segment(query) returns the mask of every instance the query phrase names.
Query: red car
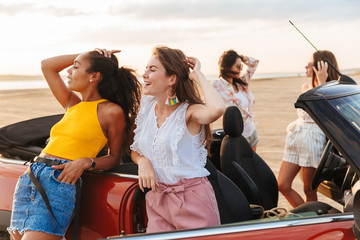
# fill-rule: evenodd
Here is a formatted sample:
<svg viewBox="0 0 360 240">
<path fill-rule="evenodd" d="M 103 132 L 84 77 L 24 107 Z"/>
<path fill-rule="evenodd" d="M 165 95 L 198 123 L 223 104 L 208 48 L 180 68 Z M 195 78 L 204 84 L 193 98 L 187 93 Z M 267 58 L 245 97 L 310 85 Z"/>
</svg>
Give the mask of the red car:
<svg viewBox="0 0 360 240">
<path fill-rule="evenodd" d="M 143 194 L 138 190 L 137 177 L 137 166 L 132 163 L 128 156 L 123 157 L 124 163 L 109 171 L 89 171 L 84 173 L 80 215 L 79 239 L 233 239 L 353 239 L 360 238 L 360 191 L 356 191 L 360 188 L 360 152 L 360 87 L 345 75 L 338 81 L 333 81 L 311 90 L 301 95 L 295 105 L 305 110 L 321 128 L 329 140 L 314 178 L 313 187 L 343 205 L 343 209 L 335 209 L 325 203 L 315 202 L 306 203 L 283 216 L 280 210 L 273 212 L 274 216 L 262 216 L 277 206 L 278 194 L 276 179 L 273 173 L 260 156 L 253 152 L 241 135 L 242 129 L 241 116 L 237 108 L 229 107 L 224 115 L 224 130 L 213 131 L 214 140 L 211 149 L 211 155 L 206 166 L 210 173 L 209 179 L 213 186 L 218 203 L 222 225 L 214 227 L 147 234 L 145 230 L 147 220 Z M 45 145 L 51 126 L 60 119 L 62 115 L 56 115 L 21 122 L 0 128 L 0 190 L 0 231 L 5 231 L 10 221 L 14 189 L 18 178 L 27 168 L 28 161 L 40 152 Z M 66 234 L 67 239 L 71 239 L 72 226 Z"/>
</svg>

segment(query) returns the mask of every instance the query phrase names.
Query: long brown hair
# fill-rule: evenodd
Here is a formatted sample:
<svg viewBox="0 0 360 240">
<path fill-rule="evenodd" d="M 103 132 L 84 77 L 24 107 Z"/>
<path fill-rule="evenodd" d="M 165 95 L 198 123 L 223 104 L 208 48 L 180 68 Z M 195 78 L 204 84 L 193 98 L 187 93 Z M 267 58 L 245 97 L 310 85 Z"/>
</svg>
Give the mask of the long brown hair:
<svg viewBox="0 0 360 240">
<path fill-rule="evenodd" d="M 330 51 L 326 50 L 321 50 L 313 53 L 313 61 L 314 59 L 313 67 L 314 65 L 317 70 L 317 62 L 322 61 L 328 60 L 337 70 L 339 70 L 337 61 L 334 54 Z M 326 80 L 326 82 L 333 80 L 338 80 L 339 76 L 337 72 L 329 65 L 328 67 L 327 74 L 328 72 L 328 77 Z M 312 82 L 312 86 L 313 88 L 316 87 L 316 75 L 314 71 L 313 73 Z"/>
<path fill-rule="evenodd" d="M 190 71 L 185 54 L 181 50 L 177 49 L 173 49 L 165 46 L 158 46 L 153 49 L 152 54 L 157 57 L 161 63 L 164 67 L 166 71 L 167 76 L 175 75 L 177 78 L 177 80 L 173 87 L 176 95 L 180 102 L 187 102 L 191 105 L 192 104 L 205 104 L 202 100 L 197 86 L 195 82 L 189 79 L 189 75 Z M 206 146 L 209 152 L 210 141 L 211 137 L 211 132 L 209 124 L 205 124 L 206 142 Z"/>
<path fill-rule="evenodd" d="M 121 106 L 121 107 L 124 112 L 126 123 L 123 150 L 125 151 L 129 151 L 129 146 L 132 141 L 133 133 L 133 126 L 140 106 L 141 94 L 141 84 L 137 78 L 134 70 L 124 67 L 119 68 L 116 56 L 112 53 L 111 58 L 106 57 L 102 54 L 100 54 L 96 51 L 90 51 L 86 56 L 91 66 L 86 70 L 89 72 L 100 72 L 102 78 L 97 87 L 97 89 L 101 97 Z"/>
<path fill-rule="evenodd" d="M 243 60 L 243 56 L 238 54 L 237 52 L 231 49 L 230 50 L 223 52 L 223 53 L 220 57 L 218 62 L 219 70 L 220 70 L 219 77 L 225 78 L 226 82 L 228 78 L 232 78 L 233 80 L 232 84 L 238 91 L 238 86 L 246 87 L 248 84 L 243 81 L 239 78 L 235 78 L 231 76 L 231 74 L 235 74 L 231 69 L 232 67 L 235 63 L 238 58 L 240 58 L 242 62 Z"/>
</svg>

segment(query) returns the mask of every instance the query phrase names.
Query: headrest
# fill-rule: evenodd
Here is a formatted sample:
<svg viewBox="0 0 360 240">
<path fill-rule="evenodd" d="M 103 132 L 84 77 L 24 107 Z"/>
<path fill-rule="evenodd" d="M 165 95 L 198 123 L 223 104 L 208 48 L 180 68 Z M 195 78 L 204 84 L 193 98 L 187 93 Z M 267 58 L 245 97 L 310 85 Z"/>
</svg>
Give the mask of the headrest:
<svg viewBox="0 0 360 240">
<path fill-rule="evenodd" d="M 227 107 L 223 117 L 223 127 L 225 134 L 230 136 L 233 137 L 237 137 L 241 135 L 243 131 L 243 119 L 240 110 L 235 106 L 230 106 L 228 107 Z"/>
</svg>

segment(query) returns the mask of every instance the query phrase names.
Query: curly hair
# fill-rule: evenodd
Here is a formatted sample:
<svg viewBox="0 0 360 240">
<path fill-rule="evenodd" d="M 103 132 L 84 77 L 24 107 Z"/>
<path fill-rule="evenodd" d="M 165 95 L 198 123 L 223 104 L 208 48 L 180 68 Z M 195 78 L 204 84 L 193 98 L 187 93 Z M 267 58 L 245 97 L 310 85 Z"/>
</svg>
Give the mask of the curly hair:
<svg viewBox="0 0 360 240">
<path fill-rule="evenodd" d="M 126 123 L 126 130 L 125 143 L 122 149 L 128 151 L 133 135 L 133 125 L 140 106 L 141 94 L 141 84 L 137 78 L 134 70 L 126 67 L 119 67 L 118 60 L 113 53 L 110 58 L 106 57 L 96 51 L 89 51 L 86 57 L 90 64 L 90 66 L 87 70 L 87 72 L 99 72 L 102 77 L 101 81 L 97 84 L 97 89 L 101 97 L 121 106 L 122 110 L 124 111 Z"/>
</svg>

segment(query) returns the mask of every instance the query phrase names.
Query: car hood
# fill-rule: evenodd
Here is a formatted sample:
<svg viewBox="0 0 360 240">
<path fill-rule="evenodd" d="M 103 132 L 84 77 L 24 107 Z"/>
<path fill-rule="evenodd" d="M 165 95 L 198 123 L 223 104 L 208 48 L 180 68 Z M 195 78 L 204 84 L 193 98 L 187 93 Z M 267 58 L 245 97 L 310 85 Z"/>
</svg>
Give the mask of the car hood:
<svg viewBox="0 0 360 240">
<path fill-rule="evenodd" d="M 333 81 L 312 89 L 300 95 L 295 104 L 295 108 L 300 108 L 307 112 L 347 161 L 360 176 L 360 124 L 356 124 L 358 120 L 360 123 L 360 88 L 354 80 L 352 83 L 333 80 Z M 351 114 L 344 110 L 344 108 L 351 109 Z"/>
</svg>

